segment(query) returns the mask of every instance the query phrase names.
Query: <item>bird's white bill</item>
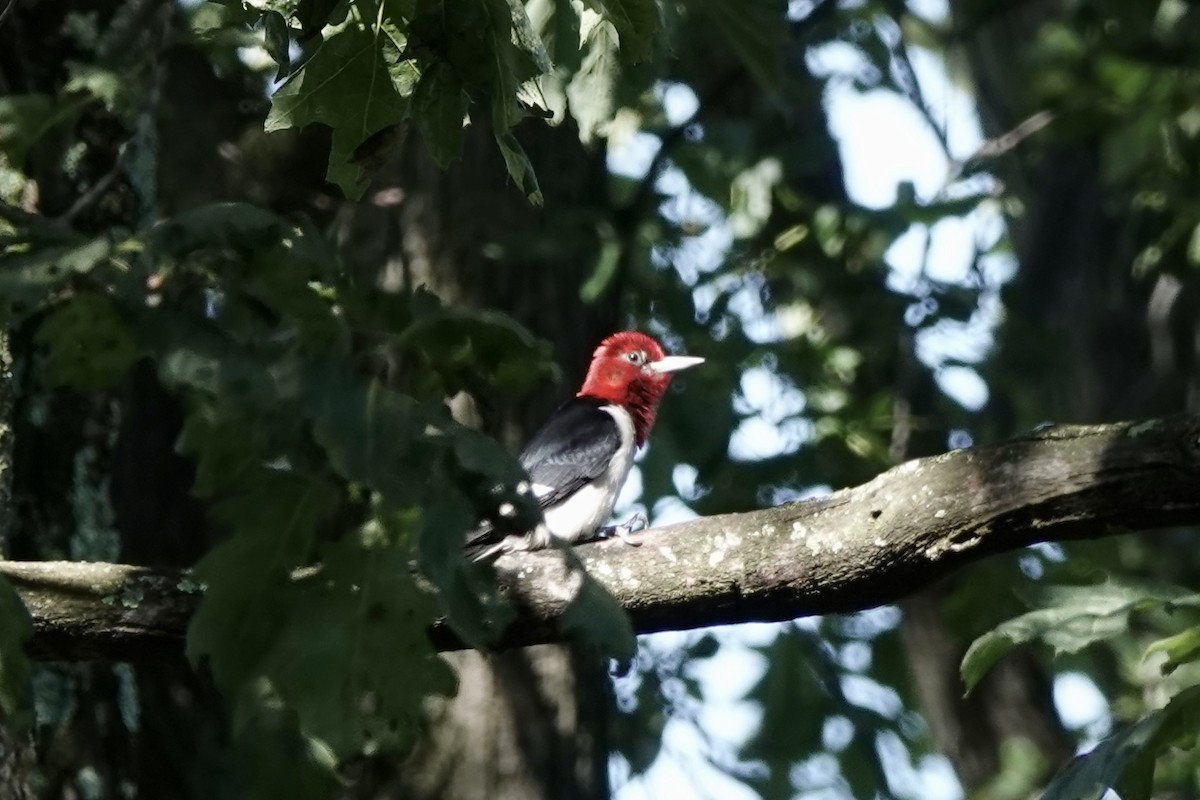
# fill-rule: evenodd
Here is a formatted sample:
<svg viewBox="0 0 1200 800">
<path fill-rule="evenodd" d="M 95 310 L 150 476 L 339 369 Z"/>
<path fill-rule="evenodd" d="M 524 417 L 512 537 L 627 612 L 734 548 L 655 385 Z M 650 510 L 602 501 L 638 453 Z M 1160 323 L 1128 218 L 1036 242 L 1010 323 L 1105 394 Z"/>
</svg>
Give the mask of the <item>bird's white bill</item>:
<svg viewBox="0 0 1200 800">
<path fill-rule="evenodd" d="M 705 359 L 700 357 L 686 356 L 667 356 L 658 360 L 645 364 L 647 368 L 655 372 L 662 374 L 679 371 L 703 363 Z"/>
</svg>

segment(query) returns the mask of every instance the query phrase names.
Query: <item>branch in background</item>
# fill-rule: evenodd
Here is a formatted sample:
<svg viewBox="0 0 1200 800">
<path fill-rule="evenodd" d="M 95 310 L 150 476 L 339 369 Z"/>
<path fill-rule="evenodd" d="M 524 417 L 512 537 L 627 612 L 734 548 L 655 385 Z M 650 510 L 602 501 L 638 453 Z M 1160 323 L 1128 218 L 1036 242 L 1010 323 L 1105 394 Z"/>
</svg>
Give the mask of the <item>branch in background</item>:
<svg viewBox="0 0 1200 800">
<path fill-rule="evenodd" d="M 1088 539 L 1133 530 L 1200 523 L 1200 416 L 1181 416 L 1147 422 L 1053 427 L 1004 444 L 956 451 L 903 464 L 865 484 L 821 499 L 745 513 L 705 518 L 645 533 L 641 548 L 614 540 L 576 548 L 590 573 L 610 589 L 641 633 L 752 621 L 784 620 L 811 614 L 854 611 L 893 602 L 970 561 L 1047 540 Z M 29 648 L 34 657 L 51 660 L 105 659 L 130 660 L 180 652 L 188 619 L 200 596 L 185 574 L 120 565 L 49 562 L 0 562 L 0 571 L 12 581 L 34 616 L 35 634 Z M 571 600 L 565 591 L 563 558 L 554 552 L 508 555 L 498 562 L 499 577 L 521 612 L 500 645 L 524 645 L 561 639 L 554 622 Z M 440 623 L 430 632 L 440 650 L 462 647 L 452 633 Z"/>
<path fill-rule="evenodd" d="M 1052 110 L 1041 110 L 1031 115 L 1011 129 L 1000 135 L 984 141 L 979 148 L 965 159 L 952 161 L 946 178 L 943 183 L 943 190 L 963 175 L 966 170 L 988 160 L 996 159 L 1008 154 L 1015 149 L 1027 138 L 1046 128 L 1058 118 Z"/>
</svg>

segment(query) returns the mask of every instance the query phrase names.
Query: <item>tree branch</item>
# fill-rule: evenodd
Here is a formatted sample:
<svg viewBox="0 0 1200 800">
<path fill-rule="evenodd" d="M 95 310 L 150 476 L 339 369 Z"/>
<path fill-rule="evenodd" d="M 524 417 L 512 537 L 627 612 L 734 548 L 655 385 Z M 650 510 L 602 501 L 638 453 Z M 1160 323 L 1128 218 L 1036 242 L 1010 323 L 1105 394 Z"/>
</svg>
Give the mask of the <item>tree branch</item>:
<svg viewBox="0 0 1200 800">
<path fill-rule="evenodd" d="M 903 464 L 858 487 L 839 491 L 825 498 L 751 512 L 705 518 L 644 533 L 642 548 L 615 541 L 585 545 L 575 549 L 587 568 L 626 608 L 638 633 L 750 621 L 784 620 L 811 614 L 859 610 L 894 601 L 968 562 L 1042 541 L 1094 538 L 1129 531 L 1200 522 L 1200 416 L 1179 416 L 1146 422 L 1091 426 L 1056 426 L 999 445 L 956 451 Z M 182 573 L 119 565 L 54 562 L 0 562 L 0 570 L 14 585 L 35 618 L 31 654 L 48 661 L 99 658 L 130 660 L 180 652 L 187 622 L 200 597 L 196 586 Z M 560 552 L 507 555 L 497 563 L 500 579 L 520 613 L 501 646 L 522 645 L 561 639 L 554 622 L 570 601 L 570 570 Z M 456 649 L 462 644 L 440 623 L 430 631 L 439 649 Z"/>
</svg>

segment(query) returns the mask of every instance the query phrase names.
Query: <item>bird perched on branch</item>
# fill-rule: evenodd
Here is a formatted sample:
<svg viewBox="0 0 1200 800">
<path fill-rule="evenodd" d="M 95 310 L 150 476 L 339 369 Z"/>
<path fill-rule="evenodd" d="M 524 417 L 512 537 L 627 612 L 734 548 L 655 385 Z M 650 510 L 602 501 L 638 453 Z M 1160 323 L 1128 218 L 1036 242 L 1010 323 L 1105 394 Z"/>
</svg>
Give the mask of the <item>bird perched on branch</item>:
<svg viewBox="0 0 1200 800">
<path fill-rule="evenodd" d="M 531 531 L 514 536 L 487 522 L 467 535 L 467 557 L 481 561 L 508 552 L 547 548 L 555 538 L 571 545 L 614 533 L 623 537 L 645 519 L 639 515 L 623 525 L 604 528 L 631 467 L 636 449 L 645 443 L 655 420 L 658 405 L 674 373 L 704 362 L 700 357 L 667 355 L 659 342 L 640 332 L 628 331 L 610 335 L 595 350 L 583 385 L 577 395 L 557 409 L 523 449 L 519 459 L 530 480 L 528 490 L 540 506 L 545 519 Z"/>
</svg>

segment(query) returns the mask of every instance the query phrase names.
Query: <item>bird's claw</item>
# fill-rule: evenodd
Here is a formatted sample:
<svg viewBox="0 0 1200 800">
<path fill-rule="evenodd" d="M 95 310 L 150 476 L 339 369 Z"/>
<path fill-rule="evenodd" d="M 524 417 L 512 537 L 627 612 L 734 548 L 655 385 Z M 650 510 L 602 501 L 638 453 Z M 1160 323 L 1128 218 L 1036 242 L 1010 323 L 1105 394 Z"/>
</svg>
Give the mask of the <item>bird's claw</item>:
<svg viewBox="0 0 1200 800">
<path fill-rule="evenodd" d="M 644 513 L 636 512 L 621 526 L 626 529 L 628 533 L 633 533 L 645 530 L 648 526 L 648 520 Z"/>
<path fill-rule="evenodd" d="M 632 534 L 648 527 L 648 520 L 644 514 L 637 512 L 623 523 L 604 527 L 600 530 L 601 538 L 607 538 L 616 537 L 629 546 L 641 546 L 642 542 L 632 538 Z"/>
</svg>

